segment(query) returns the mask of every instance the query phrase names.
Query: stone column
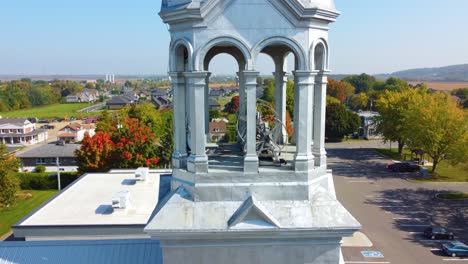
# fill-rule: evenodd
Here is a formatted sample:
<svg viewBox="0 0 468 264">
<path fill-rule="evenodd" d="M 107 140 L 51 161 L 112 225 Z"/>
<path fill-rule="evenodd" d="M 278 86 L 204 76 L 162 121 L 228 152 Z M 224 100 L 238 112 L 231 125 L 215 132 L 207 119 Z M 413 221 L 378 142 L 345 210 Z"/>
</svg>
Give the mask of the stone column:
<svg viewBox="0 0 468 264">
<path fill-rule="evenodd" d="M 208 173 L 208 159 L 205 150 L 206 143 L 205 130 L 205 95 L 206 79 L 209 72 L 185 72 L 184 75 L 186 79 L 188 91 L 188 97 L 190 102 L 189 109 L 191 132 L 190 130 L 191 138 L 191 153 L 187 160 L 187 171 L 194 173 Z"/>
<path fill-rule="evenodd" d="M 209 81 L 211 74 L 212 73 L 208 73 L 205 81 L 206 82 L 205 89 L 205 133 L 206 141 L 207 143 L 211 143 L 211 137 L 209 129 L 210 118 L 209 117 Z"/>
<path fill-rule="evenodd" d="M 248 71 L 244 71 L 243 74 L 246 90 L 246 117 L 247 121 L 246 128 L 246 155 L 244 161 L 244 173 L 258 173 L 259 165 L 259 160 L 256 151 L 256 118 L 257 114 L 256 105 L 256 93 L 257 79 L 259 72 Z"/>
<path fill-rule="evenodd" d="M 245 79 L 243 73 L 244 72 L 238 72 L 239 86 L 239 106 L 238 123 L 239 134 L 242 134 L 243 131 L 245 131 L 246 123 L 246 96 Z M 243 141 L 239 138 L 238 139 L 238 143 L 239 142 Z"/>
<path fill-rule="evenodd" d="M 327 163 L 327 159 L 325 147 L 325 130 L 326 108 L 327 81 L 327 76 L 328 72 L 323 71 L 318 73 L 315 79 L 314 98 L 314 118 L 313 143 L 313 152 L 315 159 L 315 166 L 326 167 Z"/>
<path fill-rule="evenodd" d="M 174 141 L 174 150 L 172 156 L 172 163 L 174 168 L 185 168 L 186 166 L 187 153 L 186 122 L 186 91 L 185 78 L 183 73 L 177 72 L 169 72 L 172 81 L 173 97 L 173 107 Z"/>
<path fill-rule="evenodd" d="M 278 136 L 279 138 L 278 144 L 283 144 L 287 143 L 288 138 L 285 126 L 286 124 L 286 97 L 287 81 L 286 72 L 283 72 L 283 68 L 281 64 L 281 68 L 277 66 L 277 70 L 273 73 L 275 77 L 275 109 L 277 121 L 276 120 L 276 125 L 282 128 L 278 130 L 279 134 Z"/>
<path fill-rule="evenodd" d="M 297 116 L 295 116 L 295 125 L 297 129 L 296 147 L 295 168 L 296 172 L 306 172 L 314 169 L 314 158 L 312 152 L 312 133 L 313 111 L 313 102 L 314 78 L 316 74 L 315 72 L 307 71 L 295 71 L 295 75 L 297 90 L 297 100 L 294 104 L 298 106 L 297 112 Z"/>
</svg>

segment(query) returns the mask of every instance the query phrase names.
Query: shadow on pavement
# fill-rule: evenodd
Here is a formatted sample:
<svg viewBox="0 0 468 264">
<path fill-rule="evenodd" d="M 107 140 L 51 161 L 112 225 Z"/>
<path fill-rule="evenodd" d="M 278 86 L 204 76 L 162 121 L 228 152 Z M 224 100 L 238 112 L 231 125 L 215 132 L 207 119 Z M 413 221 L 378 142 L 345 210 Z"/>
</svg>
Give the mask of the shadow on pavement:
<svg viewBox="0 0 468 264">
<path fill-rule="evenodd" d="M 383 211 L 390 212 L 393 217 L 393 224 L 395 228 L 406 232 L 410 232 L 409 241 L 431 248 L 439 248 L 444 241 L 433 241 L 423 236 L 422 233 L 427 226 L 442 226 L 447 228 L 455 234 L 455 239 L 468 244 L 468 201 L 444 200 L 435 198 L 436 194 L 444 192 L 450 192 L 450 190 L 434 190 L 422 188 L 418 189 L 408 189 L 394 189 L 381 191 L 379 196 L 367 199 L 366 203 L 375 205 L 381 207 Z M 434 250 L 434 254 L 438 253 Z"/>
<path fill-rule="evenodd" d="M 333 174 L 336 176 L 341 176 L 361 178 L 371 179 L 386 178 L 391 178 L 404 179 L 412 177 L 417 177 L 418 173 L 396 173 L 387 169 L 387 165 L 393 161 L 372 149 L 366 148 L 358 149 L 327 149 L 328 159 L 328 167 L 333 170 Z"/>
</svg>

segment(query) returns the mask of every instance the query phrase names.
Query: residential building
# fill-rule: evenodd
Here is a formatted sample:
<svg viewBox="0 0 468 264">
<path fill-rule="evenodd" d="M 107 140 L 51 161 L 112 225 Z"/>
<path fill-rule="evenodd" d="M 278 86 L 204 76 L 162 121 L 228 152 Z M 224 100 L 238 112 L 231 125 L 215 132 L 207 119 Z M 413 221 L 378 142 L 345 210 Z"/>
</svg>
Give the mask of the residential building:
<svg viewBox="0 0 468 264">
<path fill-rule="evenodd" d="M 94 102 L 98 100 L 99 100 L 99 91 L 95 89 L 89 89 L 87 88 L 82 91 L 78 93 L 75 95 L 68 95 L 66 98 L 67 103 L 90 102 Z"/>
<path fill-rule="evenodd" d="M 210 99 L 209 100 L 209 109 L 216 110 L 221 110 L 221 106 L 217 101 Z"/>
<path fill-rule="evenodd" d="M 122 108 L 127 105 L 132 105 L 136 103 L 136 102 L 133 97 L 131 98 L 130 98 L 126 96 L 113 96 L 106 104 L 108 109 L 111 110 L 118 110 Z"/>
<path fill-rule="evenodd" d="M 227 131 L 227 127 L 226 122 L 222 121 L 218 122 L 210 122 L 209 125 L 209 129 L 212 141 L 213 142 L 217 142 L 223 140 L 224 136 L 225 136 Z"/>
<path fill-rule="evenodd" d="M 166 107 L 170 105 L 170 102 L 168 98 L 164 96 L 156 96 L 158 97 L 153 97 L 153 102 L 158 109 Z"/>
<path fill-rule="evenodd" d="M 84 137 L 86 132 L 87 133 L 92 137 L 95 133 L 95 125 L 93 124 L 82 124 L 75 122 L 76 123 L 71 123 L 59 130 L 58 135 L 58 139 L 65 142 L 70 143 L 80 142 Z"/>
<path fill-rule="evenodd" d="M 21 145 L 25 146 L 34 144 L 48 140 L 48 134 L 47 130 L 43 129 L 37 129 L 35 124 L 31 123 L 28 119 L 24 118 L 0 118 L 0 140 L 3 144 L 12 145 Z"/>
<path fill-rule="evenodd" d="M 46 167 L 46 171 L 50 172 L 57 171 L 57 162 L 58 160 L 60 171 L 77 171 L 78 167 L 76 161 L 75 151 L 80 148 L 80 144 L 70 144 L 58 145 L 54 143 L 49 143 L 25 151 L 21 151 L 15 156 L 20 159 L 22 166 L 21 170 L 24 172 L 29 172 L 33 171 L 37 165 L 41 165 Z"/>
<path fill-rule="evenodd" d="M 377 112 L 365 111 L 361 111 L 357 113 L 359 116 L 361 121 L 361 125 L 359 129 L 358 134 L 359 138 L 364 139 L 377 139 L 381 138 L 381 135 L 376 132 L 376 125 L 374 121 L 374 118 L 379 115 Z"/>
</svg>

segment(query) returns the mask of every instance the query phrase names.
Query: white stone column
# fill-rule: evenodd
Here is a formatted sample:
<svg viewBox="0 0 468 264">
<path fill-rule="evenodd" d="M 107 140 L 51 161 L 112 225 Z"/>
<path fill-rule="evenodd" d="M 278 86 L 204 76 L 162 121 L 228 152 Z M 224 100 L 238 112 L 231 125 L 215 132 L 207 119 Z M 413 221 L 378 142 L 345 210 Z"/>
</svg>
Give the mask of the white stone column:
<svg viewBox="0 0 468 264">
<path fill-rule="evenodd" d="M 315 159 L 315 166 L 326 167 L 327 165 L 327 159 L 325 147 L 325 130 L 326 108 L 327 81 L 327 76 L 328 72 L 324 72 L 324 71 L 317 74 L 315 78 L 314 99 L 314 118 L 313 143 L 313 152 Z"/>
<path fill-rule="evenodd" d="M 257 114 L 256 105 L 256 94 L 257 78 L 260 72 L 248 71 L 244 71 L 243 74 L 246 90 L 246 117 L 247 121 L 246 128 L 246 155 L 244 161 L 244 173 L 258 173 L 259 165 L 259 161 L 256 150 L 256 118 Z"/>
<path fill-rule="evenodd" d="M 238 129 L 242 131 L 244 131 L 246 126 L 246 95 L 245 80 L 244 76 L 242 72 L 238 72 L 237 75 L 238 75 L 239 83 L 239 108 L 238 121 L 239 125 Z M 242 142 L 240 138 L 238 138 L 238 142 Z"/>
<path fill-rule="evenodd" d="M 187 171 L 194 173 L 208 173 L 208 159 L 205 150 L 206 143 L 205 130 L 205 96 L 206 78 L 209 72 L 185 72 L 186 81 L 188 90 L 188 97 L 190 102 L 189 109 L 191 132 L 190 130 L 191 138 L 191 153 L 187 160 Z"/>
<path fill-rule="evenodd" d="M 297 115 L 295 119 L 297 130 L 296 146 L 295 169 L 298 172 L 304 172 L 313 170 L 314 166 L 314 158 L 312 152 L 312 133 L 313 111 L 313 98 L 314 82 L 316 73 L 309 71 L 296 71 L 294 72 L 297 88 L 297 99 L 299 100 L 294 103 L 297 104 Z"/>
<path fill-rule="evenodd" d="M 174 150 L 172 156 L 172 163 L 174 168 L 185 168 L 186 166 L 187 153 L 186 122 L 186 89 L 185 76 L 182 74 L 184 73 L 174 72 L 169 73 L 172 82 L 173 96 L 173 113 L 174 135 Z"/>
<path fill-rule="evenodd" d="M 205 89 L 205 135 L 206 141 L 207 143 L 211 143 L 211 137 L 209 129 L 210 118 L 209 117 L 209 81 L 211 74 L 212 73 L 208 73 L 206 77 L 205 84 L 206 82 Z"/>
<path fill-rule="evenodd" d="M 287 81 L 286 72 L 283 71 L 283 68 L 281 64 L 281 68 L 277 66 L 277 70 L 273 73 L 275 77 L 275 109 L 277 121 L 276 120 L 276 125 L 282 128 L 278 130 L 279 134 L 278 137 L 281 139 L 276 143 L 283 144 L 287 143 L 288 138 L 286 129 L 285 124 L 286 126 L 286 97 Z"/>
</svg>

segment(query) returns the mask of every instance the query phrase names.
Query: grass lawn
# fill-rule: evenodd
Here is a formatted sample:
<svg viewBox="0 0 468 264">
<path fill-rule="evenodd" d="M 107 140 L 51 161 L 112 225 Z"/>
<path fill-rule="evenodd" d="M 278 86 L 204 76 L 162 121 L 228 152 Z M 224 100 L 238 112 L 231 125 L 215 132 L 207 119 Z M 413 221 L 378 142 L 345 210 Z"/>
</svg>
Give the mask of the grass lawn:
<svg viewBox="0 0 468 264">
<path fill-rule="evenodd" d="M 468 193 L 440 193 L 442 194 L 438 194 L 437 197 L 442 199 L 451 200 L 464 199 L 468 199 Z"/>
<path fill-rule="evenodd" d="M 84 103 L 75 103 L 73 104 L 58 104 L 21 110 L 5 112 L 0 112 L 0 116 L 7 118 L 21 118 L 36 117 L 40 119 L 43 119 L 59 117 L 63 118 L 66 116 L 70 117 L 73 116 L 81 116 L 85 117 L 95 115 L 95 113 L 85 113 L 87 112 L 80 113 L 76 112 L 79 110 L 87 107 L 92 106 L 92 104 Z"/>
<path fill-rule="evenodd" d="M 0 209 L 0 237 L 1 237 L 11 230 L 11 226 L 21 219 L 33 210 L 42 204 L 58 192 L 56 190 L 36 191 L 23 191 L 25 190 L 19 192 L 18 199 L 15 205 L 7 208 Z M 28 198 L 27 193 L 32 194 L 32 197 Z"/>
<path fill-rule="evenodd" d="M 423 182 L 468 182 L 468 171 L 464 165 L 458 165 L 454 166 L 449 164 L 446 160 L 442 160 L 437 166 L 435 173 L 430 173 L 433 167 L 426 167 L 429 172 L 429 178 L 423 178 L 411 179 L 412 181 Z M 411 158 L 410 149 L 404 149 L 402 157 L 399 155 L 396 148 L 391 150 L 387 148 L 385 149 L 376 149 L 376 151 L 391 158 L 395 160 L 410 160 Z M 432 161 L 426 154 L 426 160 L 427 158 L 431 163 Z"/>
</svg>

